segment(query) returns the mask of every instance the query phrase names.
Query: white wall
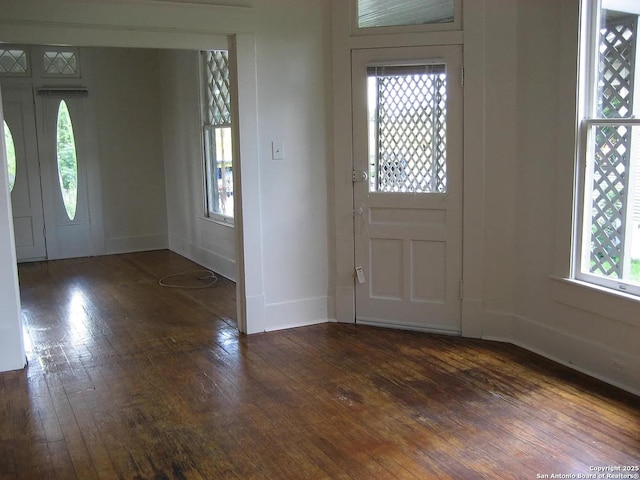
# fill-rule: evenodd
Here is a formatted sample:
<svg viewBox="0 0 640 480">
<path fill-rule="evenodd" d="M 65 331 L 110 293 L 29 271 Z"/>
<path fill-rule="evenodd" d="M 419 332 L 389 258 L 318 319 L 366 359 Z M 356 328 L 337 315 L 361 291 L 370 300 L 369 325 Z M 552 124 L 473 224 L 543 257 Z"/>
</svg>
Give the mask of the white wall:
<svg viewBox="0 0 640 480">
<path fill-rule="evenodd" d="M 324 321 L 333 316 L 332 297 L 329 293 L 329 259 L 327 173 L 329 158 L 327 135 L 327 115 L 331 104 L 330 87 L 330 4 L 325 1 L 270 0 L 255 2 L 258 20 L 257 33 L 259 137 L 263 230 L 265 305 L 265 330 Z M 271 160 L 271 141 L 284 141 L 284 160 Z"/>
<path fill-rule="evenodd" d="M 199 53 L 194 50 L 164 50 L 159 53 L 160 59 L 162 94 L 163 152 L 166 175 L 166 181 L 169 248 L 232 280 L 237 280 L 234 227 L 214 222 L 204 217 L 203 156 L 201 119 L 200 112 Z"/>
<path fill-rule="evenodd" d="M 640 359 L 638 345 L 640 321 L 640 301 L 619 295 L 610 294 L 565 280 L 570 272 L 573 175 L 575 131 L 578 0 L 558 2 L 554 0 L 521 1 L 486 0 L 484 64 L 484 126 L 486 147 L 484 185 L 484 237 L 482 337 L 514 343 L 636 393 L 640 393 Z"/>
<path fill-rule="evenodd" d="M 161 97 L 159 83 L 161 76 L 157 50 L 125 48 L 84 48 L 82 53 L 90 56 L 91 64 L 90 81 L 92 86 L 90 90 L 96 110 L 96 118 L 102 187 L 103 218 L 106 254 L 167 248 L 167 223 L 161 117 Z"/>
<path fill-rule="evenodd" d="M 16 262 L 11 203 L 7 170 L 6 148 L 4 139 L 4 135 L 0 135 L 0 266 L 0 306 L 0 367 L 0 372 L 5 371 L 19 369 L 25 366 L 26 358 L 23 343 L 22 321 L 20 311 L 20 303 Z M 0 125 L 3 121 L 1 91 L 0 93 Z"/>
<path fill-rule="evenodd" d="M 640 394 L 640 300 L 629 296 L 607 293 L 574 282 L 558 281 L 551 276 L 568 277 L 571 252 L 571 233 L 573 153 L 574 139 L 578 10 L 578 0 L 558 2 L 551 0 L 532 2 L 521 0 L 518 5 L 518 165 L 517 185 L 516 238 L 517 251 L 515 277 L 517 311 L 513 327 L 515 341 L 550 357 Z"/>
<path fill-rule="evenodd" d="M 326 321 L 333 316 L 332 297 L 329 293 L 329 242 L 327 180 L 328 159 L 327 132 L 329 102 L 329 23 L 330 11 L 324 1 L 269 0 L 252 2 L 256 10 L 256 40 L 258 120 L 258 159 L 263 263 L 263 289 L 257 297 L 263 311 L 261 323 L 251 331 L 269 330 Z M 162 70 L 168 72 L 163 78 L 163 111 L 170 248 L 198 261 L 230 278 L 235 278 L 234 233 L 229 227 L 219 225 L 202 218 L 202 163 L 196 57 L 193 52 L 170 51 L 162 54 Z M 271 160 L 271 141 L 283 141 L 285 160 Z"/>
</svg>

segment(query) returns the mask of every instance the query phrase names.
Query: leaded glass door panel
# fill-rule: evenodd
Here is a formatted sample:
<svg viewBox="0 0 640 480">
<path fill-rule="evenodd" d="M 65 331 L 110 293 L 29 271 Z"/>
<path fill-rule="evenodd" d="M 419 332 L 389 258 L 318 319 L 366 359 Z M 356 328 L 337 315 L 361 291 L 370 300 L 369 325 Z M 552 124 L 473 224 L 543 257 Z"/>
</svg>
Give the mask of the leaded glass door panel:
<svg viewBox="0 0 640 480">
<path fill-rule="evenodd" d="M 354 188 L 354 226 L 356 273 L 356 318 L 357 322 L 453 333 L 460 332 L 460 285 L 462 266 L 462 117 L 461 48 L 457 46 L 353 50 L 352 69 Z"/>
</svg>

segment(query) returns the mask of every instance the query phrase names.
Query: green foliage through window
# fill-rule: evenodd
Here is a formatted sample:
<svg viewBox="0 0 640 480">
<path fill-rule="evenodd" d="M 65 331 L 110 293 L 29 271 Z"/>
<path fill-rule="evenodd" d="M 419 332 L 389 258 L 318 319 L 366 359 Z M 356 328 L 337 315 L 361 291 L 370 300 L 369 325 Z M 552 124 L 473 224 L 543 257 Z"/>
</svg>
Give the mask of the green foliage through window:
<svg viewBox="0 0 640 480">
<path fill-rule="evenodd" d="M 16 163 L 16 159 L 15 146 L 12 134 L 5 120 L 4 122 L 4 131 L 6 150 L 8 169 L 9 188 L 11 192 L 15 186 L 16 170 L 17 166 Z"/>
<path fill-rule="evenodd" d="M 59 178 L 64 205 L 68 216 L 71 221 L 75 218 L 77 203 L 77 185 L 78 181 L 76 147 L 72 123 L 68 108 L 66 102 L 62 100 L 59 107 L 57 122 L 57 159 Z"/>
</svg>

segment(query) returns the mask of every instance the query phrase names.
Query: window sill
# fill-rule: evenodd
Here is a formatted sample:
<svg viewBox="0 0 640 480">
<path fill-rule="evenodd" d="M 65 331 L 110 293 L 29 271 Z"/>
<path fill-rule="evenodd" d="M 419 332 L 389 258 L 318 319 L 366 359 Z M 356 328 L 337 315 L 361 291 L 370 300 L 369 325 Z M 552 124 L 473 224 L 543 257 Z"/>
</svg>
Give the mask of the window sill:
<svg viewBox="0 0 640 480">
<path fill-rule="evenodd" d="M 234 228 L 234 219 L 229 217 L 219 216 L 213 216 L 209 217 L 203 216 L 199 216 L 198 218 L 207 222 L 216 224 L 230 228 Z"/>
<path fill-rule="evenodd" d="M 553 286 L 551 293 L 552 298 L 557 302 L 631 325 L 640 327 L 640 297 L 621 292 L 578 280 L 552 276 Z"/>
</svg>

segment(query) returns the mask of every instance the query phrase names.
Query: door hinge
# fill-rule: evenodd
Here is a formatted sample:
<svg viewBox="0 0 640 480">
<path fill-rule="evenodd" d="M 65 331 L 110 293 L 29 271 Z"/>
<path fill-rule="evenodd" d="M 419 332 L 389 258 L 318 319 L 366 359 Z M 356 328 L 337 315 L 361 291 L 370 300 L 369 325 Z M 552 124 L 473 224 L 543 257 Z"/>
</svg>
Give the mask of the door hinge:
<svg viewBox="0 0 640 480">
<path fill-rule="evenodd" d="M 460 280 L 459 283 L 459 299 L 462 300 L 463 300 L 464 296 L 464 284 L 462 280 Z"/>
<path fill-rule="evenodd" d="M 460 75 L 460 83 L 462 88 L 464 88 L 464 70 L 464 66 L 461 66 L 460 69 L 461 70 Z"/>
<path fill-rule="evenodd" d="M 362 170 L 353 170 L 352 173 L 352 181 L 355 182 L 364 182 L 368 180 L 368 175 L 366 171 Z"/>
</svg>

